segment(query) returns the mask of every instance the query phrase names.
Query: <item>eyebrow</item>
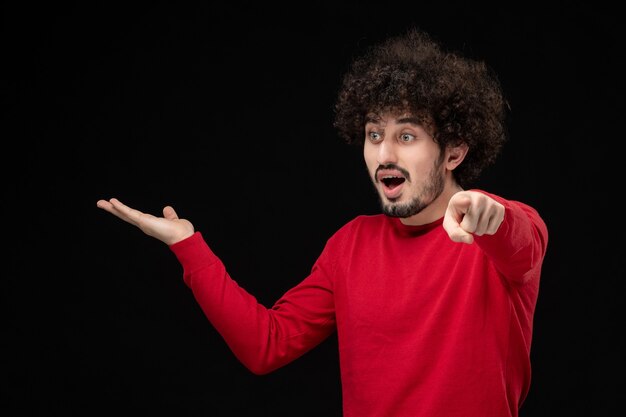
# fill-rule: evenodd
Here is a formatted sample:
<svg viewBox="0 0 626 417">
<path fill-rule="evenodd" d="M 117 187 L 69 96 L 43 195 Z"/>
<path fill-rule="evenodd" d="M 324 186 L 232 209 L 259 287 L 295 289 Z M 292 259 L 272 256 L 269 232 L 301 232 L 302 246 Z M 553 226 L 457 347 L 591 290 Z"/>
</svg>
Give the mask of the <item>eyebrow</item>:
<svg viewBox="0 0 626 417">
<path fill-rule="evenodd" d="M 397 123 L 405 123 L 423 126 L 423 120 L 417 117 L 413 116 L 411 116 L 407 117 L 401 118 L 397 120 Z M 365 120 L 366 123 L 376 123 L 374 124 L 380 123 L 380 118 L 372 116 L 368 116 Z"/>
<path fill-rule="evenodd" d="M 422 126 L 424 121 L 416 117 L 405 117 L 407 118 L 402 118 L 397 121 L 399 123 L 406 123 L 418 125 Z"/>
</svg>

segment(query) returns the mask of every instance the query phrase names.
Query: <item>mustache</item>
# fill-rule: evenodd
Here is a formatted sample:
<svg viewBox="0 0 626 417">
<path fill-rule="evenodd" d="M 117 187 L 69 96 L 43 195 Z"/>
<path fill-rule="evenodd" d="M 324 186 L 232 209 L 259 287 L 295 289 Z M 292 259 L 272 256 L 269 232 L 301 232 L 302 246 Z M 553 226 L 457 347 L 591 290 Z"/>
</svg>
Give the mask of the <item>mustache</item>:
<svg viewBox="0 0 626 417">
<path fill-rule="evenodd" d="M 398 166 L 396 164 L 390 163 L 391 164 L 387 164 L 379 165 L 376 170 L 374 174 L 374 178 L 378 178 L 378 172 L 381 170 L 396 170 L 402 173 L 402 175 L 407 179 L 405 180 L 410 181 L 410 176 L 409 172 L 405 169 Z"/>
</svg>

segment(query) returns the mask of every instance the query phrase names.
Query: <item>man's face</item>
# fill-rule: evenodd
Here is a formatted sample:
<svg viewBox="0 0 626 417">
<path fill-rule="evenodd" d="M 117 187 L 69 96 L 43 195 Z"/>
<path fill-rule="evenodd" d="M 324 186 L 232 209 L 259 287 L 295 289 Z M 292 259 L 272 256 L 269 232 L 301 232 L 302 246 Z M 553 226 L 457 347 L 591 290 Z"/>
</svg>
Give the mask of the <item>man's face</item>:
<svg viewBox="0 0 626 417">
<path fill-rule="evenodd" d="M 444 155 L 430 133 L 425 128 L 416 117 L 407 114 L 397 115 L 387 113 L 369 118 L 365 128 L 364 158 L 374 186 L 379 195 L 383 212 L 390 216 L 406 218 L 419 213 L 433 202 L 443 192 L 446 183 L 445 170 L 443 166 Z"/>
</svg>

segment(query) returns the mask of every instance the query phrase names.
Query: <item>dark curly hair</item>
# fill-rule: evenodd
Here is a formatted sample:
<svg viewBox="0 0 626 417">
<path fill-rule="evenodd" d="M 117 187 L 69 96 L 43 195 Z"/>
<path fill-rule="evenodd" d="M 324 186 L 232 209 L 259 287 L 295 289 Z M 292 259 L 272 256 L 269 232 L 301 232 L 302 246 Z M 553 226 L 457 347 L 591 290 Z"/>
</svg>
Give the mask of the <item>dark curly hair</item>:
<svg viewBox="0 0 626 417">
<path fill-rule="evenodd" d="M 388 111 L 407 111 L 421 118 L 425 124 L 434 127 L 435 140 L 441 148 L 467 143 L 469 149 L 464 161 L 453 172 L 456 180 L 463 188 L 477 179 L 483 169 L 495 161 L 507 137 L 505 122 L 505 102 L 498 78 L 486 64 L 445 50 L 431 36 L 417 28 L 412 27 L 402 35 L 393 37 L 371 47 L 353 61 L 349 71 L 344 75 L 335 106 L 335 116 L 334 125 L 341 137 L 351 144 L 363 144 L 365 136 L 364 129 L 367 114 L 381 114 Z"/>
</svg>

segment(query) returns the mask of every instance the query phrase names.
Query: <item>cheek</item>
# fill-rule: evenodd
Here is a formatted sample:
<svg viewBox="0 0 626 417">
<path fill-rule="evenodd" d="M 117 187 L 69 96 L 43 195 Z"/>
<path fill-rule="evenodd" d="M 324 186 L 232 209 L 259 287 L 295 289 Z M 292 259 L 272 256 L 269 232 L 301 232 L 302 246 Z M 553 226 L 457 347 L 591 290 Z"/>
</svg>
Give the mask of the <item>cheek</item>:
<svg viewBox="0 0 626 417">
<path fill-rule="evenodd" d="M 364 146 L 363 153 L 364 160 L 368 169 L 372 174 L 375 169 L 376 169 L 378 165 L 377 161 L 376 154 L 373 147 L 367 145 L 367 141 Z"/>
<path fill-rule="evenodd" d="M 434 169 L 435 169 L 433 161 L 429 159 L 424 160 L 419 161 L 415 160 L 407 164 L 407 168 L 411 176 L 412 181 L 416 181 L 421 182 L 431 177 Z"/>
</svg>

